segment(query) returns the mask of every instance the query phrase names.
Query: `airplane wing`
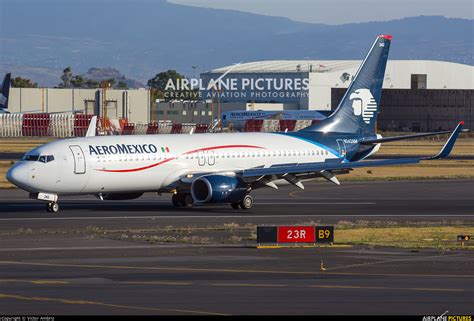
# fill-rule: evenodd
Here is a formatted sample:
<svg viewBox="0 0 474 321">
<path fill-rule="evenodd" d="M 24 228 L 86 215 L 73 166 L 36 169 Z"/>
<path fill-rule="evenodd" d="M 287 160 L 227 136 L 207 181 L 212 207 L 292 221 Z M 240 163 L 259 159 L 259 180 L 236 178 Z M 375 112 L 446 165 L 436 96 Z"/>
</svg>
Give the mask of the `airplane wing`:
<svg viewBox="0 0 474 321">
<path fill-rule="evenodd" d="M 271 175 L 282 175 L 308 173 L 325 171 L 328 172 L 337 170 L 341 170 L 365 167 L 390 166 L 397 165 L 415 164 L 420 162 L 422 160 L 433 160 L 447 157 L 450 153 L 458 136 L 462 129 L 463 123 L 462 121 L 454 130 L 443 147 L 437 155 L 430 157 L 422 157 L 408 158 L 364 161 L 352 162 L 344 162 L 342 158 L 333 159 L 329 159 L 324 162 L 298 164 L 294 165 L 276 165 L 266 168 L 256 168 L 243 170 L 239 175 L 243 177 L 255 177 Z"/>
<path fill-rule="evenodd" d="M 340 184 L 335 175 L 339 172 L 347 171 L 356 168 L 416 164 L 423 160 L 434 160 L 447 157 L 450 153 L 460 132 L 464 123 L 461 121 L 453 131 L 443 147 L 438 154 L 430 157 L 421 156 L 419 157 L 362 161 L 348 162 L 341 158 L 328 159 L 324 162 L 320 162 L 296 164 L 277 164 L 266 168 L 262 167 L 238 170 L 237 171 L 227 170 L 222 171 L 192 172 L 183 171 L 185 172 L 175 173 L 174 179 L 170 179 L 170 183 L 167 188 L 172 189 L 178 187 L 179 185 L 190 186 L 193 181 L 198 178 L 207 175 L 211 175 L 238 176 L 248 182 L 257 184 L 253 187 L 267 186 L 277 189 L 278 187 L 271 181 L 282 178 L 302 189 L 305 189 L 300 180 L 309 177 L 323 177 L 335 184 Z"/>
</svg>

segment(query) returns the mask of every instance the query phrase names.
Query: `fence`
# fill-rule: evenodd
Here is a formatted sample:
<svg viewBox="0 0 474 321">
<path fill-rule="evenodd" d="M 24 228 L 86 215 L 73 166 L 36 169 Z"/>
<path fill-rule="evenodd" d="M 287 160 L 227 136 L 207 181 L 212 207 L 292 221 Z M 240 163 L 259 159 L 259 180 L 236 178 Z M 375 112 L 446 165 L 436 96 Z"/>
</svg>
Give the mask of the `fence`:
<svg viewBox="0 0 474 321">
<path fill-rule="evenodd" d="M 31 137 L 33 136 L 44 137 L 48 136 L 61 138 L 68 137 L 80 137 L 85 136 L 90 122 L 93 115 L 77 114 L 0 114 L 0 137 Z M 106 128 L 102 128 L 102 119 L 98 118 L 97 123 L 98 133 L 104 135 L 130 135 L 177 134 L 202 133 L 208 132 L 209 128 L 209 124 L 181 123 L 173 123 L 170 121 L 160 121 L 147 124 L 134 123 L 130 123 L 125 120 L 109 119 L 105 121 Z M 271 120 L 248 120 L 245 125 L 244 131 L 251 132 L 266 132 L 289 131 L 299 130 L 314 123 L 310 120 Z"/>
<path fill-rule="evenodd" d="M 0 117 L 0 137 L 26 137 L 31 136 L 46 137 L 48 136 L 61 138 L 79 136 L 84 136 L 87 130 L 92 115 L 55 114 L 2 114 Z"/>
<path fill-rule="evenodd" d="M 21 137 L 22 135 L 22 121 L 23 116 L 21 115 L 0 114 L 0 135 L 3 137 Z"/>
</svg>

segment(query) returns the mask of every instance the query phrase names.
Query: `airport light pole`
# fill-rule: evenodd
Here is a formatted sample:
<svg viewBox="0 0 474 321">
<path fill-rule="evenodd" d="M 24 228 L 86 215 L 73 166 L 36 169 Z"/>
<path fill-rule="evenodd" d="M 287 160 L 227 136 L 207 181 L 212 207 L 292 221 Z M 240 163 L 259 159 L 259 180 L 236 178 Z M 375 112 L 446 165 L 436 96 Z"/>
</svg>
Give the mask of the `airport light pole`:
<svg viewBox="0 0 474 321">
<path fill-rule="evenodd" d="M 221 129 L 221 110 L 220 99 L 220 95 L 222 91 L 220 84 L 219 84 L 217 89 L 218 95 L 218 106 L 217 110 L 218 124 L 218 128 Z"/>
<path fill-rule="evenodd" d="M 102 84 L 102 88 L 103 92 L 102 97 L 102 131 L 105 132 L 106 130 L 107 109 L 107 103 L 106 92 L 109 87 L 111 87 L 111 84 L 107 81 L 103 81 Z"/>
<path fill-rule="evenodd" d="M 214 121 L 214 85 L 211 89 L 211 123 L 215 122 Z"/>
<path fill-rule="evenodd" d="M 154 100 L 155 91 L 156 93 L 156 88 L 150 87 L 150 94 L 151 114 L 150 121 L 152 124 L 155 120 L 154 110 L 155 110 L 154 106 L 156 103 L 155 98 Z"/>
</svg>

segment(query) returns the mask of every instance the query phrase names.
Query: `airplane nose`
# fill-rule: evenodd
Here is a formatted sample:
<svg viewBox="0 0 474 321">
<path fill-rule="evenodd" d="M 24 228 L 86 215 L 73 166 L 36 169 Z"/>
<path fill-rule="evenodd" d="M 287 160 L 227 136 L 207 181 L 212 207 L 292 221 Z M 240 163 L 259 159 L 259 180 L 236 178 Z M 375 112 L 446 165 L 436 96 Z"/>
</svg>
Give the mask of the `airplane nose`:
<svg viewBox="0 0 474 321">
<path fill-rule="evenodd" d="M 16 164 L 7 171 L 6 176 L 7 180 L 11 183 L 21 188 L 25 186 L 27 182 L 28 176 L 28 170 L 27 166 L 24 165 L 26 164 Z"/>
</svg>

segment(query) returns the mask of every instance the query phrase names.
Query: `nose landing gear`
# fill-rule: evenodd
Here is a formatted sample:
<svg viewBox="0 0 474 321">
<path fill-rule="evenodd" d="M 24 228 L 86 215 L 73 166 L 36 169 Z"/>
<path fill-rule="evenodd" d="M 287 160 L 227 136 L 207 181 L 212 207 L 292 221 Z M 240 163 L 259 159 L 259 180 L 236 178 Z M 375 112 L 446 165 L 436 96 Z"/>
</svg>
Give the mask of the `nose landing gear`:
<svg viewBox="0 0 474 321">
<path fill-rule="evenodd" d="M 58 213 L 59 209 L 59 206 L 57 202 L 58 200 L 58 196 L 57 194 L 47 193 L 39 192 L 41 193 L 30 193 L 29 197 L 32 199 L 36 199 L 47 202 L 46 207 L 46 211 L 50 213 Z"/>
<path fill-rule="evenodd" d="M 54 213 L 58 213 L 59 209 L 59 206 L 57 202 L 48 202 L 46 206 L 46 208 L 47 212 Z"/>
</svg>

